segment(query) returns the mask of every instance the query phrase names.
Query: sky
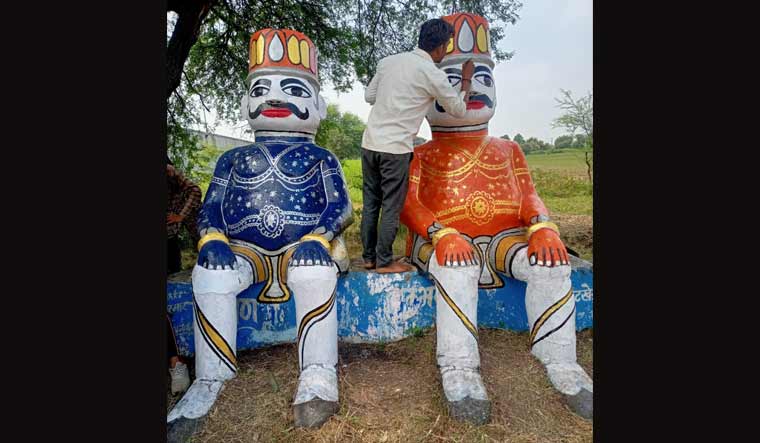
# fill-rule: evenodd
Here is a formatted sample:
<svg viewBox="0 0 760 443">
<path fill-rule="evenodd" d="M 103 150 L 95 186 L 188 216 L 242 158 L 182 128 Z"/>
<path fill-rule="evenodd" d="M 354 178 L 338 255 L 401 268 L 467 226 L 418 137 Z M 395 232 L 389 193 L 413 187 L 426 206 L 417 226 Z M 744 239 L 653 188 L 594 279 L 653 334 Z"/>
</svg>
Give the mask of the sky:
<svg viewBox="0 0 760 443">
<path fill-rule="evenodd" d="M 507 26 L 505 36 L 499 43 L 500 49 L 516 52 L 511 60 L 497 64 L 494 71 L 497 95 L 497 108 L 489 126 L 489 133 L 497 137 L 507 133 L 512 139 L 516 133 L 521 133 L 525 139 L 532 137 L 551 142 L 566 131 L 551 128 L 551 121 L 561 114 L 554 99 L 560 95 L 560 89 L 570 90 L 576 98 L 593 91 L 593 43 L 592 0 L 523 0 L 524 5 L 518 13 L 520 17 L 516 24 Z M 370 111 L 370 105 L 363 100 L 364 87 L 356 81 L 351 92 L 339 94 L 334 91 L 329 84 L 323 85 L 322 94 L 328 103 L 337 103 L 343 112 L 350 111 L 366 122 Z M 218 122 L 215 133 L 251 140 L 251 136 L 241 132 L 248 124 L 242 120 L 233 124 Z M 425 139 L 431 138 L 429 125 L 424 121 L 418 134 Z M 207 121 L 213 124 L 214 116 L 212 112 Z"/>
</svg>

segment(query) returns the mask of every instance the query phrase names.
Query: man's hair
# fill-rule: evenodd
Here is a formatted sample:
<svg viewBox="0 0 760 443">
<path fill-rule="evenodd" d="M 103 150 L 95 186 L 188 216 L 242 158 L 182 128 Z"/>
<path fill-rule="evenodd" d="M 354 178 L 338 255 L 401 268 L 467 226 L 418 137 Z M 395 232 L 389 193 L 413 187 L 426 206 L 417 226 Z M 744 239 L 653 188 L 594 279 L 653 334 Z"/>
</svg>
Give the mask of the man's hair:
<svg viewBox="0 0 760 443">
<path fill-rule="evenodd" d="M 439 18 L 426 21 L 421 25 L 418 42 L 418 47 L 428 52 L 432 51 L 446 42 L 454 35 L 454 27 L 447 22 Z"/>
</svg>

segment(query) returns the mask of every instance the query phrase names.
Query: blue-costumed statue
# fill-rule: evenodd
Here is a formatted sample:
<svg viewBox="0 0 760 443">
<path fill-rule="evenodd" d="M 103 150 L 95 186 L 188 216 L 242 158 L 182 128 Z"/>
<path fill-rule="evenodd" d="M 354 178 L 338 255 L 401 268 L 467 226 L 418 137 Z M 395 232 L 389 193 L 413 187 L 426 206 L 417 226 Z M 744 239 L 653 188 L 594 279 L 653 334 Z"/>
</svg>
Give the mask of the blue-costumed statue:
<svg viewBox="0 0 760 443">
<path fill-rule="evenodd" d="M 352 222 L 352 208 L 340 163 L 332 153 L 313 143 L 321 119 L 326 116 L 326 105 L 319 93 L 316 47 L 307 36 L 292 30 L 263 29 L 251 37 L 248 90 L 242 101 L 241 110 L 255 132 L 255 143 L 225 152 L 219 159 L 200 214 L 199 258 L 192 275 L 195 317 L 196 380 L 168 417 L 169 422 L 188 422 L 205 416 L 215 401 L 225 381 L 236 375 L 237 294 L 253 285 L 263 283 L 257 296 L 260 303 L 281 303 L 295 298 L 300 379 L 294 401 L 295 425 L 303 427 L 319 426 L 338 410 L 336 285 L 338 273 L 347 271 L 348 255 L 341 234 Z"/>
</svg>

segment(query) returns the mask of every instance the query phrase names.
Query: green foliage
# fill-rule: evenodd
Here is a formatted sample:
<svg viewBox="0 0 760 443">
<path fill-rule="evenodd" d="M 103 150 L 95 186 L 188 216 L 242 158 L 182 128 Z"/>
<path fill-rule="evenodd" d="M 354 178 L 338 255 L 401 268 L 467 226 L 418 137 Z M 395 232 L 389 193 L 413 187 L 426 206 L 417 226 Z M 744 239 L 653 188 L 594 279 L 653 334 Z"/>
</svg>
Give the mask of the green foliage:
<svg viewBox="0 0 760 443">
<path fill-rule="evenodd" d="M 406 334 L 407 336 L 411 336 L 416 338 L 420 338 L 424 336 L 425 329 L 422 328 L 418 326 L 414 326 L 414 327 L 408 329 Z"/>
<path fill-rule="evenodd" d="M 508 134 L 505 134 L 500 137 L 501 138 L 507 140 L 511 140 Z"/>
<path fill-rule="evenodd" d="M 530 137 L 530 138 L 520 145 L 523 151 L 526 153 L 542 151 L 550 151 L 554 147 L 550 144 L 540 140 L 534 137 Z"/>
<path fill-rule="evenodd" d="M 518 144 L 522 147 L 525 142 L 525 140 L 521 133 L 519 133 L 515 135 L 513 141 Z"/>
<path fill-rule="evenodd" d="M 586 135 L 582 134 L 577 134 L 574 141 L 573 142 L 572 147 L 575 148 L 589 148 L 589 139 Z"/>
<path fill-rule="evenodd" d="M 342 159 L 341 164 L 349 189 L 349 194 L 352 202 L 355 208 L 361 206 L 363 199 L 362 193 L 363 181 L 361 162 L 359 159 Z"/>
<path fill-rule="evenodd" d="M 557 105 L 564 113 L 553 120 L 552 126 L 556 128 L 563 128 L 567 130 L 573 135 L 578 130 L 587 137 L 589 146 L 593 146 L 593 97 L 591 91 L 585 96 L 577 99 L 573 98 L 571 91 L 561 90 L 561 97 L 555 98 Z"/>
<path fill-rule="evenodd" d="M 223 0 L 208 3 L 210 9 L 203 22 L 199 36 L 183 65 L 180 85 L 170 96 L 168 124 L 181 128 L 196 127 L 203 112 L 214 108 L 223 122 L 237 120 L 240 98 L 246 88 L 250 36 L 256 31 L 265 28 L 285 28 L 298 30 L 311 38 L 319 50 L 319 74 L 321 83 L 330 82 L 337 91 L 349 91 L 355 79 L 368 85 L 380 58 L 416 47 L 420 24 L 426 20 L 459 11 L 464 11 L 483 15 L 491 22 L 490 33 L 491 47 L 496 61 L 510 60 L 512 53 L 500 49 L 506 26 L 515 24 L 519 17 L 517 13 L 523 4 L 516 0 L 475 0 L 462 3 L 455 0 L 432 2 L 425 0 L 361 0 L 357 1 L 335 0 L 316 2 L 309 0 L 290 0 L 279 2 L 261 2 Z M 176 137 L 169 141 L 174 150 L 192 149 L 191 145 L 177 144 L 180 140 Z M 174 18 L 167 18 L 167 26 L 173 34 L 175 27 Z"/>
<path fill-rule="evenodd" d="M 556 138 L 554 142 L 555 148 L 560 149 L 569 148 L 573 147 L 574 141 L 574 137 L 571 135 L 563 135 Z"/>
<path fill-rule="evenodd" d="M 361 154 L 361 142 L 363 133 L 366 126 L 358 116 L 349 112 L 344 113 L 340 113 L 338 105 L 334 104 L 330 104 L 327 109 L 327 117 L 321 121 L 315 140 L 317 144 L 330 150 L 341 160 L 346 159 L 359 158 Z"/>
</svg>

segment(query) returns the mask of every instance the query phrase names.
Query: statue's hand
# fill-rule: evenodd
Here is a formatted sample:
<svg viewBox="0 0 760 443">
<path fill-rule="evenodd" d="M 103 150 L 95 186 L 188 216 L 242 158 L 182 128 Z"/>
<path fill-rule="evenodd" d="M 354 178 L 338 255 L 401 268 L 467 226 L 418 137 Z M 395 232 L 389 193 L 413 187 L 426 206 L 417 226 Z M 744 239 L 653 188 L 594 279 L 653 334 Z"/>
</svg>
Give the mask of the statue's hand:
<svg viewBox="0 0 760 443">
<path fill-rule="evenodd" d="M 216 269 L 234 269 L 236 261 L 235 256 L 228 244 L 223 241 L 216 240 L 212 240 L 203 245 L 199 253 L 197 264 L 207 269 L 215 270 Z"/>
<path fill-rule="evenodd" d="M 478 260 L 472 246 L 466 239 L 459 234 L 452 233 L 443 236 L 438 242 L 435 249 L 437 260 L 439 265 L 453 267 L 478 265 Z"/>
<path fill-rule="evenodd" d="M 333 262 L 328 250 L 318 241 L 312 240 L 304 240 L 296 248 L 289 262 L 288 266 L 331 266 Z"/>
<path fill-rule="evenodd" d="M 565 247 L 558 234 L 554 231 L 545 227 L 535 232 L 530 236 L 527 254 L 529 258 L 530 265 L 534 265 L 551 267 L 569 265 L 569 258 Z"/>
</svg>

